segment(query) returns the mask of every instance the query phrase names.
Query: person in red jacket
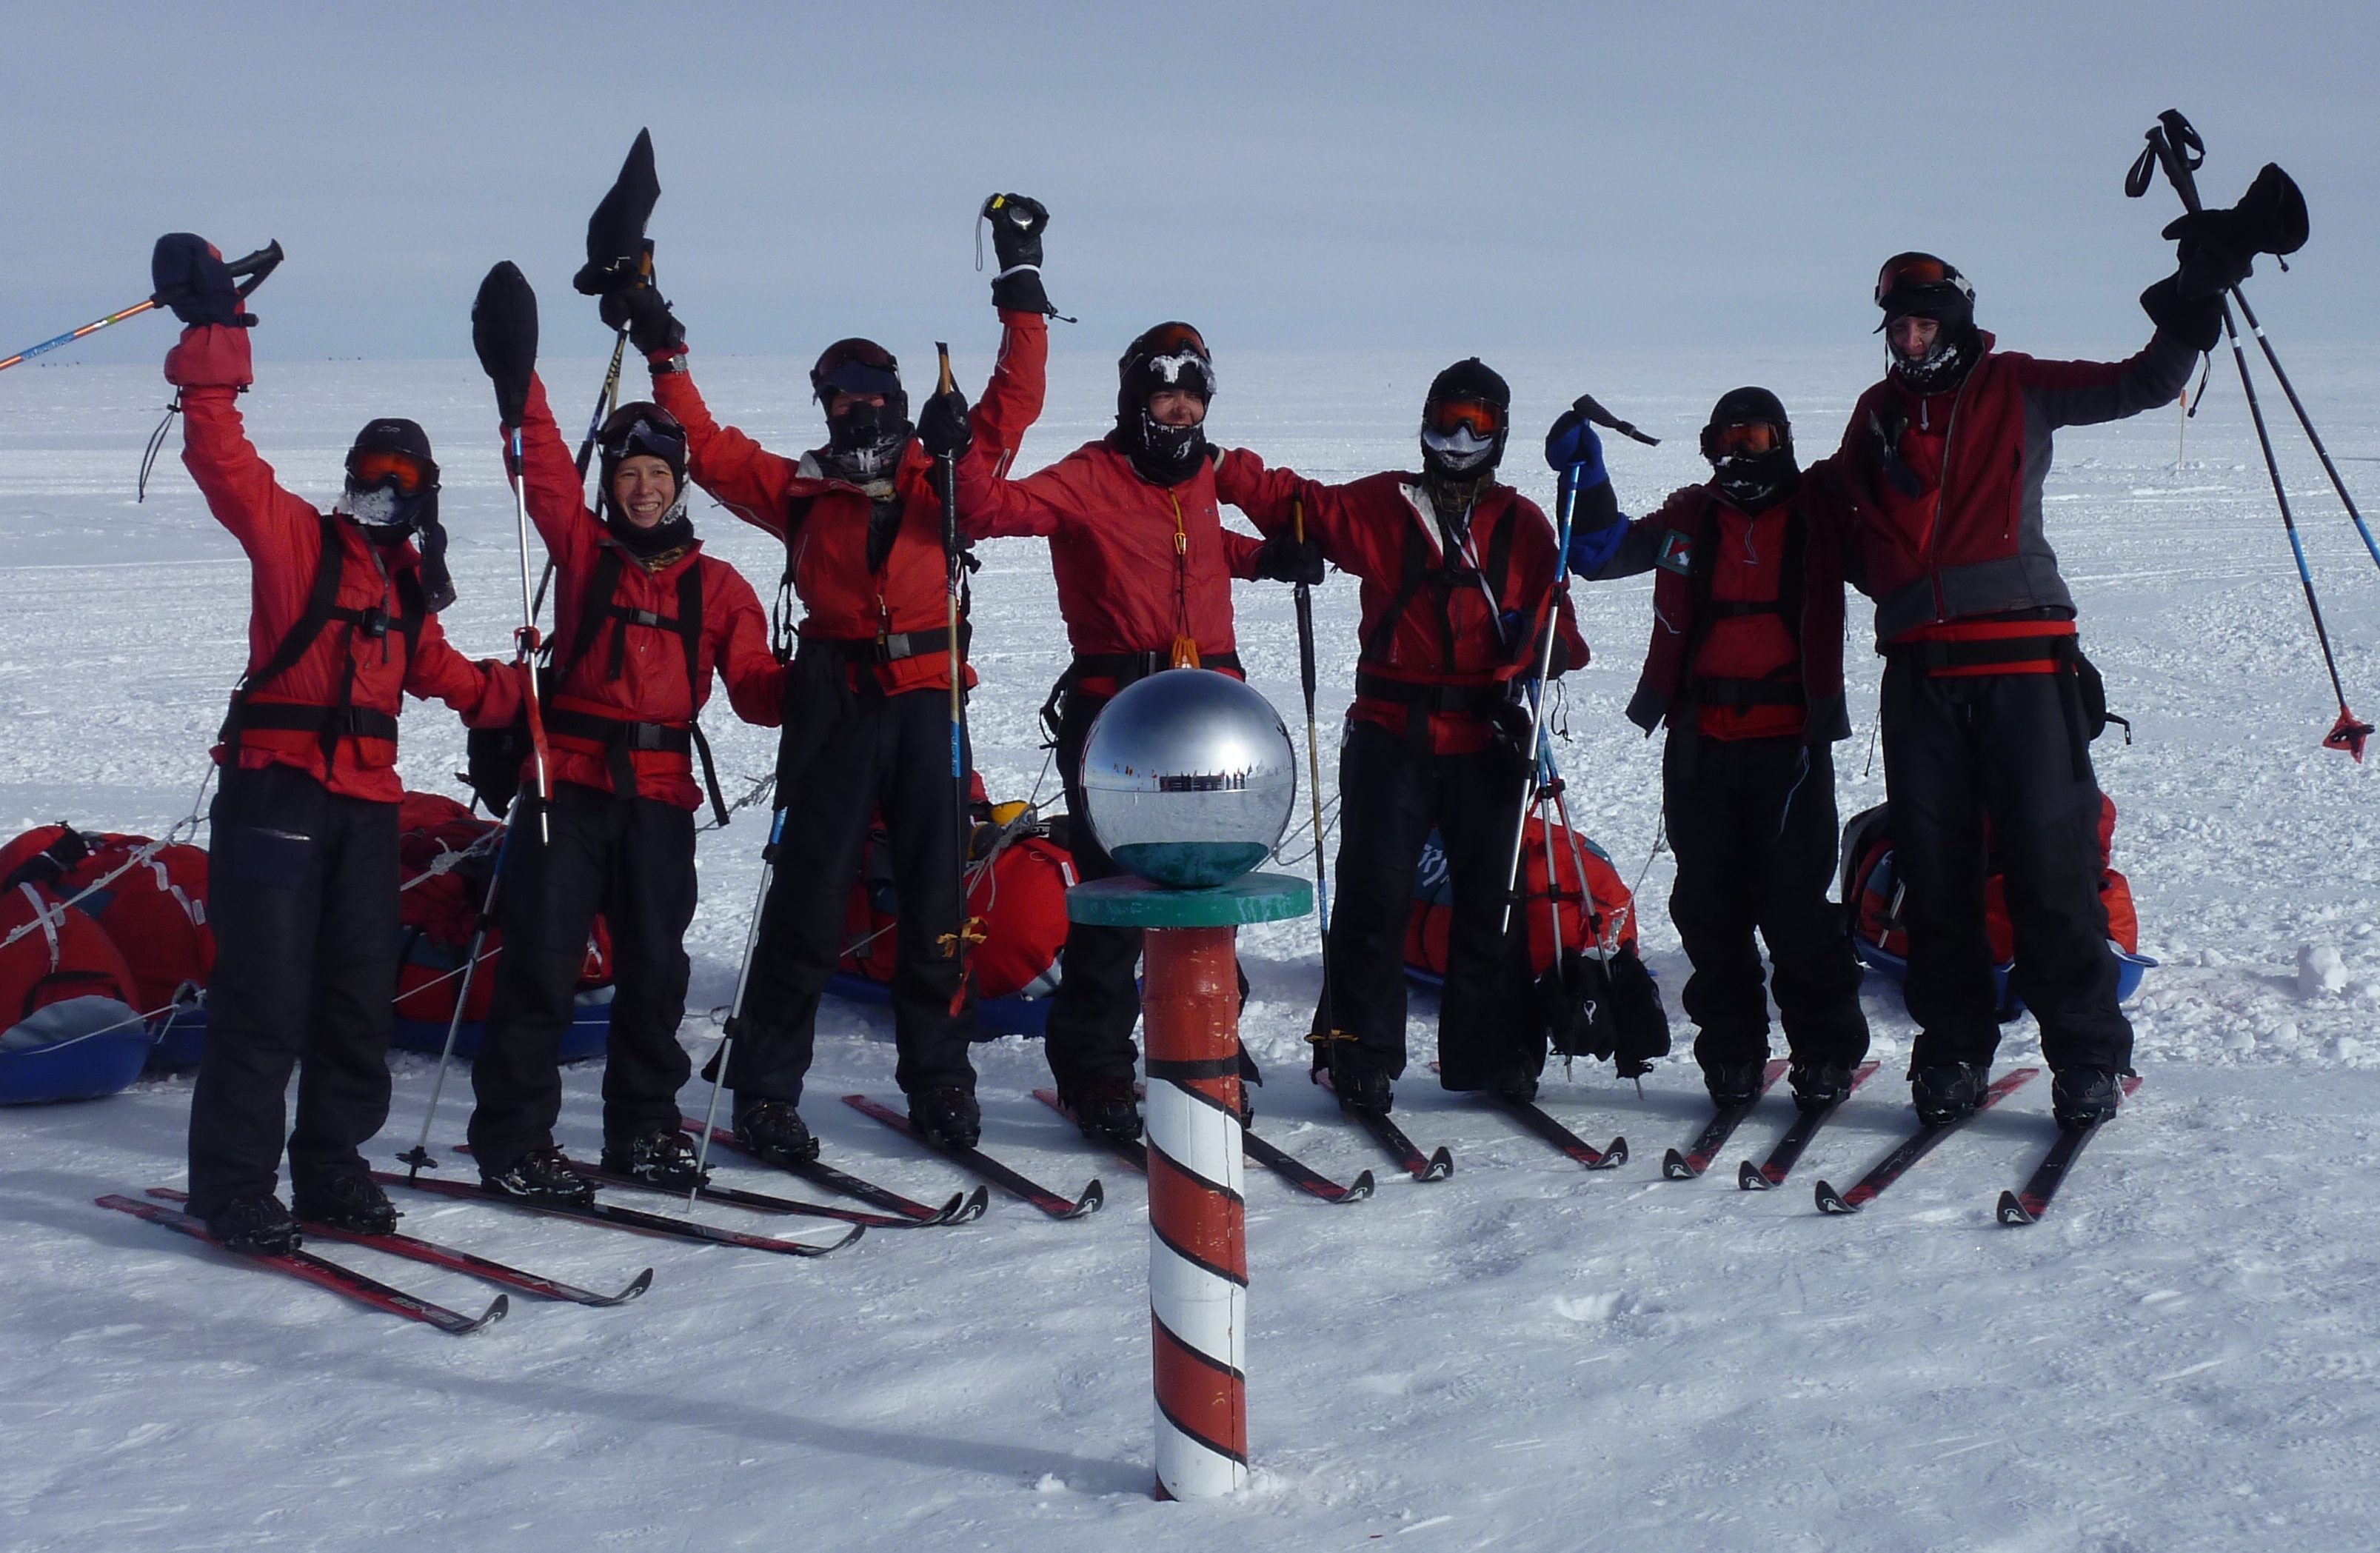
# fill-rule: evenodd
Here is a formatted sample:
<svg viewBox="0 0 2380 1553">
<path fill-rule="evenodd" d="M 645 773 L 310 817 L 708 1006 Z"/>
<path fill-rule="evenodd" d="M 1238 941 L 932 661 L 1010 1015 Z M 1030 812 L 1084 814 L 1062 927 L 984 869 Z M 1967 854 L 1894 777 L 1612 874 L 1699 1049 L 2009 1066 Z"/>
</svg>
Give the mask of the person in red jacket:
<svg viewBox="0 0 2380 1553">
<path fill-rule="evenodd" d="M 777 805 L 788 816 L 761 916 L 728 1072 L 739 1142 L 754 1155 L 787 1165 L 815 1159 L 819 1147 L 796 1110 L 813 1057 L 818 1003 L 843 954 L 846 906 L 873 821 L 883 821 L 899 899 L 897 966 L 892 986 L 900 1083 L 914 1123 L 932 1139 L 972 1147 L 981 1128 L 969 1049 L 977 1021 L 965 983 L 965 910 L 951 744 L 951 649 L 941 496 L 933 457 L 914 433 L 894 356 L 871 341 L 849 338 L 827 347 L 810 379 L 828 422 L 828 444 L 794 459 L 768 451 L 739 431 L 717 424 L 687 370 L 684 332 L 656 291 L 642 286 L 614 304 L 652 368 L 655 398 L 685 425 L 691 478 L 734 514 L 787 544 L 785 588 L 801 601 L 778 768 Z M 1040 409 L 1050 311 L 1038 270 L 1046 211 L 1036 201 L 1007 194 L 987 202 L 1003 263 L 992 295 L 1004 328 L 1001 353 L 980 406 L 961 419 L 954 438 L 1002 467 Z"/>
<path fill-rule="evenodd" d="M 2113 1114 L 2131 1054 L 2131 1029 L 2117 1005 L 2118 964 L 2107 940 L 2096 834 L 2101 802 L 2088 747 L 2098 730 L 2084 706 L 2085 667 L 2076 649 L 2075 608 L 2046 535 L 2041 497 L 2057 427 L 2114 420 L 2172 402 L 2219 325 L 2219 296 L 2185 300 L 2168 280 L 2142 297 L 2157 328 L 2143 351 L 2121 363 L 2044 360 L 2003 351 L 1973 323 L 1973 287 L 1952 265 L 1915 251 L 1887 261 L 1876 284 L 1890 370 L 1856 402 L 1838 457 L 1857 504 L 1856 538 L 1885 666 L 1880 718 L 1896 863 L 1910 947 L 1905 999 L 1920 1028 L 1910 1073 L 1920 1118 L 1945 1122 L 1973 1113 L 1999 1038 L 1990 953 L 1984 928 L 1986 823 L 2016 939 L 2015 990 L 2038 1018 L 2059 1122 L 2082 1126 Z"/>
<path fill-rule="evenodd" d="M 164 364 L 185 418 L 184 464 L 251 563 L 248 661 L 213 753 L 223 782 L 212 807 L 208 913 L 218 952 L 208 993 L 209 1030 L 191 1106 L 188 1209 L 230 1248 L 270 1255 L 298 1244 L 297 1226 L 275 1193 L 291 1069 L 300 1069 L 297 1117 L 286 1142 L 297 1217 L 357 1232 L 387 1232 L 398 1218 L 358 1151 L 385 1122 L 392 1085 L 385 1063 L 398 968 L 399 780 L 395 770 L 401 694 L 443 699 L 476 725 L 508 723 L 519 705 L 521 675 L 512 665 L 466 660 L 447 643 L 436 615 L 453 598 L 436 511 L 439 472 L 422 429 L 409 419 L 374 419 L 347 455 L 345 495 L 327 514 L 282 488 L 247 437 L 235 397 L 253 382 L 246 315 L 217 249 L 188 233 L 160 238 L 152 262 L 158 290 L 187 326 Z"/>
<path fill-rule="evenodd" d="M 1504 930 L 1512 843 L 1534 751 L 1524 752 L 1527 711 L 1515 694 L 1536 671 L 1544 631 L 1556 630 L 1555 673 L 1588 659 L 1566 600 L 1552 621 L 1561 570 L 1555 528 L 1534 504 L 1494 478 L 1509 436 L 1510 392 L 1503 379 L 1474 357 L 1447 369 L 1431 382 L 1423 411 L 1420 473 L 1384 472 L 1344 485 L 1323 485 L 1234 448 L 1218 457 L 1215 493 L 1244 511 L 1274 545 L 1293 543 L 1301 516 L 1317 576 L 1324 560 L 1361 578 L 1360 652 L 1340 770 L 1342 834 L 1314 1038 L 1316 1072 L 1327 1071 L 1342 1106 L 1386 1113 L 1406 1061 L 1406 993 L 1402 959 L 1415 868 L 1433 828 L 1444 844 L 1453 900 L 1439 1032 L 1440 1084 L 1531 1099 L 1546 1056 L 1543 1031 L 1532 1017 L 1526 928 Z"/>
<path fill-rule="evenodd" d="M 1820 469 L 1799 471 L 1784 406 L 1766 388 L 1731 390 L 1716 403 L 1699 441 L 1714 479 L 1673 492 L 1655 514 L 1630 521 L 1619 513 L 1596 435 L 1580 408 L 1565 413 L 1548 436 L 1548 458 L 1577 495 L 1569 564 L 1590 579 L 1657 573 L 1650 649 L 1626 715 L 1648 734 L 1666 723 L 1662 812 L 1678 867 L 1669 908 L 1694 969 L 1682 1001 L 1699 1029 L 1694 1050 L 1716 1105 L 1747 1105 L 1760 1094 L 1769 1024 L 1756 929 L 1774 963 L 1771 985 L 1791 1056 L 1790 1084 L 1802 1109 L 1821 1110 L 1844 1099 L 1870 1039 L 1858 995 L 1862 976 L 1840 906 L 1828 898 L 1840 841 L 1830 745 L 1849 735 L 1842 681 L 1843 552 L 1851 515 Z"/>
<path fill-rule="evenodd" d="M 562 1098 L 558 1062 L 594 916 L 602 912 L 610 930 L 615 977 L 603 1094 L 603 1169 L 684 1190 L 698 1184 L 696 1147 L 682 1128 L 677 1095 L 691 1068 L 678 1037 L 691 967 L 682 941 L 697 905 L 694 814 L 704 799 L 692 776 L 695 752 L 710 764 L 697 720 L 717 672 L 739 717 L 763 727 L 778 723 L 784 674 L 770 650 L 766 621 L 751 586 L 727 563 L 703 553 L 686 514 L 686 437 L 674 417 L 650 402 L 622 405 L 599 431 L 601 517 L 587 508 L 581 479 L 535 373 L 535 299 L 520 272 L 508 261 L 490 272 L 474 307 L 474 341 L 496 390 L 502 420 L 522 428 L 526 504 L 556 569 L 555 649 L 542 717 L 550 746 L 551 803 L 531 795 L 514 817 L 498 906 L 504 940 L 482 1053 L 475 1062 L 470 1140 L 485 1183 L 510 1195 L 551 1200 L 588 1201 L 592 1188 L 572 1171 L 551 1136 Z"/>
<path fill-rule="evenodd" d="M 979 439 L 957 467 L 960 519 L 969 539 L 1037 535 L 1050 540 L 1058 601 L 1075 656 L 1050 698 L 1056 707 L 1055 754 L 1072 821 L 1068 842 L 1082 879 L 1108 878 L 1120 871 L 1090 832 L 1078 779 L 1083 744 L 1098 713 L 1119 690 L 1149 673 L 1179 666 L 1203 667 L 1244 678 L 1234 647 L 1232 580 L 1306 576 L 1305 551 L 1284 540 L 1266 541 L 1222 528 L 1217 506 L 1214 467 L 1202 427 L 1216 387 L 1212 359 L 1197 330 L 1179 322 L 1160 324 L 1136 338 L 1120 359 L 1116 429 L 1024 479 L 1005 478 L 1003 453 Z M 1131 1036 L 1141 1007 L 1133 972 L 1141 946 L 1137 930 L 1070 926 L 1045 1037 L 1046 1053 L 1062 1097 L 1087 1135 L 1129 1141 L 1142 1130 L 1133 1086 L 1136 1052 Z M 939 398 L 928 406 L 929 428 L 952 418 Z M 1041 361 L 1030 363 L 1034 404 L 1039 405 Z"/>
</svg>

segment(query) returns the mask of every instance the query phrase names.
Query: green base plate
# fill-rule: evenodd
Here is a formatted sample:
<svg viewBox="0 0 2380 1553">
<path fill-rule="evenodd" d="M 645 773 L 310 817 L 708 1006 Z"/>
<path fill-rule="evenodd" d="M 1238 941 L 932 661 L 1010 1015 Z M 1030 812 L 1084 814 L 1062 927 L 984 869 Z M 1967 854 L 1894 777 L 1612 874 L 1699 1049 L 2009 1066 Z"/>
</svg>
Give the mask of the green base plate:
<svg viewBox="0 0 2380 1553">
<path fill-rule="evenodd" d="M 1221 886 L 1200 889 L 1166 889 L 1134 877 L 1111 878 L 1076 886 L 1066 893 L 1069 920 L 1099 926 L 1144 928 L 1225 927 L 1288 919 L 1305 916 L 1313 910 L 1313 885 L 1304 878 L 1269 873 L 1250 873 Z"/>
</svg>

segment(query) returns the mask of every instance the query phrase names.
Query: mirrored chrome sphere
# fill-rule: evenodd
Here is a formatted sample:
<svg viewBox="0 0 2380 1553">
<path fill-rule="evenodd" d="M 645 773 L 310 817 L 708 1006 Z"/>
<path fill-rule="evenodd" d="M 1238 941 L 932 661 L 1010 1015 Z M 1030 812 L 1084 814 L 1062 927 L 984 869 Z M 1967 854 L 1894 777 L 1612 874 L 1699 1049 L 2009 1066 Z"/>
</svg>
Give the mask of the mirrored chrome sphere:
<svg viewBox="0 0 2380 1553">
<path fill-rule="evenodd" d="M 1137 681 L 1111 700 L 1092 724 L 1086 742 L 1080 778 L 1091 831 L 1122 868 L 1168 888 L 1208 888 L 1228 883 L 1261 865 L 1281 837 L 1296 801 L 1297 781 L 1294 750 L 1280 715 L 1261 695 L 1237 679 L 1211 670 L 1168 670 Z"/>
</svg>

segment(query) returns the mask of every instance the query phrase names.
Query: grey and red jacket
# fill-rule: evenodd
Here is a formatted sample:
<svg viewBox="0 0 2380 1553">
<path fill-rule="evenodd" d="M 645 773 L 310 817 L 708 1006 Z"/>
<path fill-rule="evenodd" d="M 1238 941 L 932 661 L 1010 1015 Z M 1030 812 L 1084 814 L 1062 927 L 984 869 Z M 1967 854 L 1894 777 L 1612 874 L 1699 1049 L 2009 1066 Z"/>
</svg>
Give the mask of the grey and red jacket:
<svg viewBox="0 0 2380 1553">
<path fill-rule="evenodd" d="M 1648 733 L 1664 722 L 1721 739 L 1791 737 L 1821 745 L 1849 736 L 1843 686 L 1844 558 L 1852 517 L 1826 464 L 1807 471 L 1795 492 L 1748 514 L 1710 483 L 1678 490 L 1653 514 L 1572 539 L 1572 564 L 1593 580 L 1656 572 L 1653 625 L 1643 673 L 1625 712 Z"/>
<path fill-rule="evenodd" d="M 2174 401 L 2198 354 L 2172 334 L 2160 329 L 2143 351 L 2124 362 L 2052 361 L 1993 350 L 1993 336 L 1982 334 L 1985 353 L 1956 391 L 1918 394 L 1891 375 L 1865 392 L 1853 408 L 1838 459 L 1856 507 L 1855 534 L 1867 592 L 1875 599 L 1878 646 L 1968 637 L 1959 623 L 2015 616 L 2070 622 L 2075 608 L 2045 534 L 2042 498 L 2057 428 L 2116 420 Z"/>
</svg>

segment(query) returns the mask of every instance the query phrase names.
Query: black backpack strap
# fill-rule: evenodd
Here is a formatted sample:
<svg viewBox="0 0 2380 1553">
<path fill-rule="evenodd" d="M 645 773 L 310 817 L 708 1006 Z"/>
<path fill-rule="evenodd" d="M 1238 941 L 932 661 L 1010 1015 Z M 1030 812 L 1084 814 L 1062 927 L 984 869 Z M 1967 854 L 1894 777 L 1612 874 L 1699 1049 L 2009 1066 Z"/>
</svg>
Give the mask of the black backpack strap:
<svg viewBox="0 0 2380 1553">
<path fill-rule="evenodd" d="M 225 720 L 219 734 L 226 747 L 226 771 L 238 770 L 245 705 L 251 693 L 287 672 L 304 657 L 331 618 L 344 568 L 344 548 L 334 514 L 319 513 L 320 544 L 315 573 L 305 609 L 263 663 L 235 685 Z M 340 704 L 346 704 L 344 686 Z"/>
<path fill-rule="evenodd" d="M 1405 532 L 1399 592 L 1379 624 L 1362 646 L 1361 658 L 1385 665 L 1394 632 L 1411 603 L 1429 578 L 1431 558 L 1427 542 L 1419 527 L 1421 520 L 1417 512 Z"/>
<path fill-rule="evenodd" d="M 1689 563 L 1688 576 L 1692 614 L 1671 695 L 1672 706 L 1689 710 L 1694 704 L 1694 664 L 1711 626 L 1711 597 L 1718 548 L 1719 501 L 1715 497 L 1708 498 L 1697 523 Z"/>
<path fill-rule="evenodd" d="M 583 597 L 569 648 L 554 663 L 556 687 L 565 683 L 570 673 L 592 648 L 594 640 L 609 613 L 623 569 L 620 554 L 615 546 L 602 545 L 589 587 Z"/>
<path fill-rule="evenodd" d="M 717 779 L 712 753 L 698 723 L 703 676 L 699 659 L 703 627 L 703 579 L 701 559 L 697 555 L 681 574 L 677 587 L 677 628 L 683 645 L 689 695 L 688 728 L 701 765 L 703 778 L 718 827 L 729 824 L 729 814 Z"/>
<path fill-rule="evenodd" d="M 1519 521 L 1517 499 L 1507 509 L 1504 521 L 1490 542 L 1482 575 L 1488 589 L 1500 603 L 1500 616 L 1491 623 L 1501 636 L 1502 625 L 1500 607 L 1509 579 L 1511 556 Z M 1548 586 L 1548 629 L 1555 627 L 1553 595 L 1560 586 L 1560 564 L 1559 559 L 1556 577 Z M 1518 654 L 1530 644 L 1524 637 L 1522 641 L 1503 644 L 1509 653 Z"/>
<path fill-rule="evenodd" d="M 771 649 L 779 663 L 791 663 L 798 649 L 796 600 L 795 590 L 795 534 L 805 524 L 816 498 L 812 496 L 795 496 L 789 499 L 784 530 L 785 558 L 778 595 L 771 611 Z"/>
</svg>

